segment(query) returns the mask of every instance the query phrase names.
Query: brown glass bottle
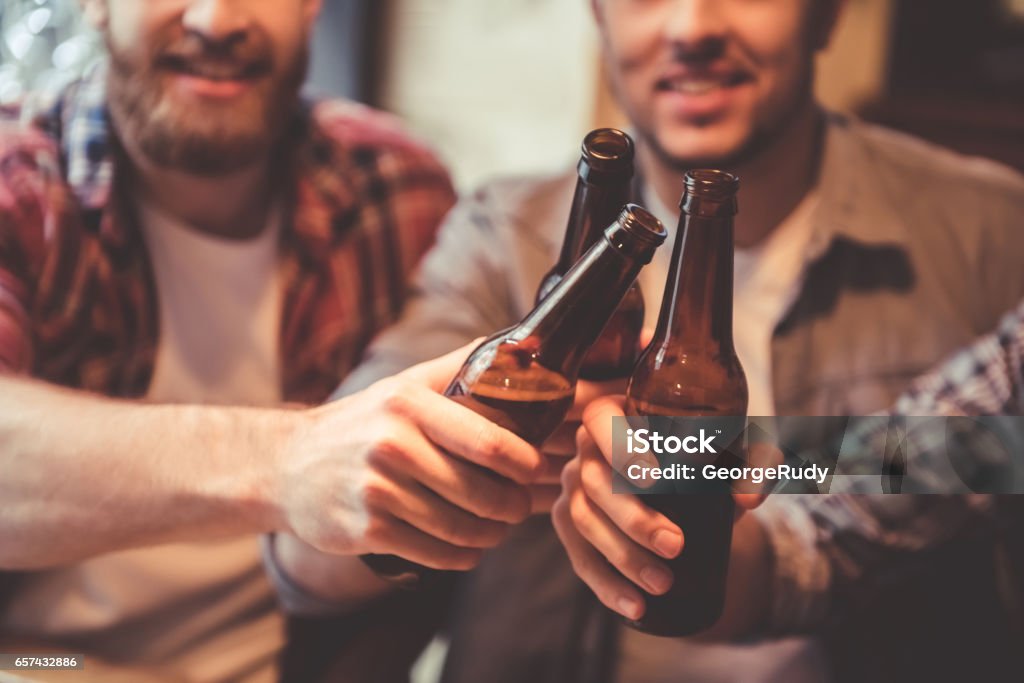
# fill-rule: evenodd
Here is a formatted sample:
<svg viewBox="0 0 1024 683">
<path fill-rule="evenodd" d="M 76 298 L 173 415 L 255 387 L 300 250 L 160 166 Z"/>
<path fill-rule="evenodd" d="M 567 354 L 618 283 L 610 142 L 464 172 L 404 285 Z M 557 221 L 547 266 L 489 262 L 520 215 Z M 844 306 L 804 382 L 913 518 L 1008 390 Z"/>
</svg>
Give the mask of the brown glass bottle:
<svg viewBox="0 0 1024 683">
<path fill-rule="evenodd" d="M 668 235 L 658 219 L 637 205 L 627 205 L 599 240 L 518 325 L 494 334 L 475 349 L 448 387 L 445 394 L 537 446 L 548 438 L 563 420 L 573 403 L 577 378 L 584 357 L 644 265 L 649 263 L 656 249 Z M 414 586 L 436 572 L 394 555 L 364 555 L 363 560 L 379 574 L 407 586 Z"/>
<path fill-rule="evenodd" d="M 584 253 L 601 238 L 603 230 L 616 218 L 629 200 L 634 169 L 634 143 L 626 133 L 611 127 L 593 130 L 584 138 L 581 157 L 577 167 L 578 179 L 564 239 L 558 261 L 542 280 L 535 299 L 538 303 L 546 297 L 554 287 Z M 638 284 L 634 282 L 601 334 L 584 359 L 579 375 L 584 379 L 601 380 L 628 376 L 635 362 L 644 316 L 644 300 Z"/>
<path fill-rule="evenodd" d="M 746 378 L 733 346 L 733 218 L 737 210 L 738 178 L 720 171 L 697 170 L 686 173 L 681 220 L 674 247 L 673 260 L 654 338 L 637 363 L 627 391 L 626 414 L 647 417 L 649 428 L 665 433 L 680 424 L 669 416 L 731 417 L 740 423 L 733 433 L 739 433 L 746 416 L 748 397 Z M 678 557 L 669 562 L 676 580 L 666 596 L 646 596 L 647 609 L 643 617 L 631 626 L 654 635 L 683 636 L 706 630 L 720 617 L 723 605 L 735 506 L 727 482 L 695 482 L 676 482 L 674 492 L 645 495 L 640 499 L 679 525 L 684 533 L 684 548 Z"/>
</svg>

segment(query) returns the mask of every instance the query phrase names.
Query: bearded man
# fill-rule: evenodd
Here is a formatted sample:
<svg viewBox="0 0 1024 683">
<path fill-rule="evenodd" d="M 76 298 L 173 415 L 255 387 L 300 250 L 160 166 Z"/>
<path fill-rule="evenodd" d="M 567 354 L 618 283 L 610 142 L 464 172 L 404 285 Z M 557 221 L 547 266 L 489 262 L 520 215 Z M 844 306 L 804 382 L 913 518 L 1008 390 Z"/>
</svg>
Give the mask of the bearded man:
<svg viewBox="0 0 1024 683">
<path fill-rule="evenodd" d="M 322 550 L 331 554 L 332 590 L 317 593 L 338 609 L 358 605 L 388 590 L 354 555 L 392 552 L 438 568 L 467 569 L 530 509 L 526 485 L 543 464 L 535 448 L 439 394 L 466 351 L 391 379 L 351 399 L 314 410 L 280 404 L 321 403 L 351 369 L 376 331 L 396 318 L 413 268 L 455 197 L 448 176 L 430 152 L 404 135 L 386 115 L 343 101 L 308 103 L 299 97 L 318 0 L 87 0 L 83 7 L 106 39 L 107 63 L 48 102 L 38 98 L 6 113 L 0 129 L 0 556 L 0 649 L 86 653 L 84 680 L 272 681 L 285 635 L 276 593 L 313 581 Z M 495 477 L 468 462 L 487 460 L 504 476 Z"/>
</svg>

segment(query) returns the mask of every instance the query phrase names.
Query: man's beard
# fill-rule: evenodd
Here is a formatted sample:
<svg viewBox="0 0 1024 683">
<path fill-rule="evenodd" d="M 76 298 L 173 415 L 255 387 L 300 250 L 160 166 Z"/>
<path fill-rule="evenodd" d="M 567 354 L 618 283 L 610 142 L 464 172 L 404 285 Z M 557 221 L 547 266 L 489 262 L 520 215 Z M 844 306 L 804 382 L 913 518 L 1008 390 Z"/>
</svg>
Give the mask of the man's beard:
<svg viewBox="0 0 1024 683">
<path fill-rule="evenodd" d="M 239 170 L 267 157 L 286 132 L 299 101 L 298 95 L 308 67 L 308 49 L 304 43 L 283 69 L 273 70 L 268 48 L 254 50 L 253 61 L 260 57 L 266 62 L 263 76 L 234 101 L 222 103 L 197 101 L 196 106 L 188 107 L 171 93 L 169 81 L 174 72 L 160 68 L 158 58 L 148 57 L 145 65 L 141 66 L 127 56 L 117 52 L 109 39 L 110 67 L 108 74 L 108 101 L 114 126 L 123 143 L 140 151 L 153 165 L 201 176 L 217 176 Z M 207 49 L 187 39 L 181 42 L 183 57 L 201 60 L 207 58 Z M 224 54 L 215 58 L 224 61 Z"/>
</svg>

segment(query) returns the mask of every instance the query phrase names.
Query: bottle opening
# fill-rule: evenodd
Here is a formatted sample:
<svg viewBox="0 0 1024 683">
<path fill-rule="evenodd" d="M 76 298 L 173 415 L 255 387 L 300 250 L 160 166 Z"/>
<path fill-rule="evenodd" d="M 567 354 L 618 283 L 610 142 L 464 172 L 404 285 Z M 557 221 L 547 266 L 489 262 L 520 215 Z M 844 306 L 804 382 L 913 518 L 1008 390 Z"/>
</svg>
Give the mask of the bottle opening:
<svg viewBox="0 0 1024 683">
<path fill-rule="evenodd" d="M 620 130 L 612 128 L 602 128 L 591 131 L 585 138 L 582 147 L 583 156 L 597 168 L 616 167 L 632 162 L 634 155 L 634 144 L 629 135 Z"/>
<path fill-rule="evenodd" d="M 739 187 L 739 178 L 735 175 L 718 169 L 695 169 L 687 172 L 685 178 L 686 194 L 692 196 L 701 196 L 717 198 L 725 198 L 737 194 Z"/>
<path fill-rule="evenodd" d="M 625 206 L 619 218 L 619 222 L 627 232 L 637 238 L 659 245 L 667 238 L 667 232 L 660 220 L 643 207 L 632 203 Z"/>
</svg>

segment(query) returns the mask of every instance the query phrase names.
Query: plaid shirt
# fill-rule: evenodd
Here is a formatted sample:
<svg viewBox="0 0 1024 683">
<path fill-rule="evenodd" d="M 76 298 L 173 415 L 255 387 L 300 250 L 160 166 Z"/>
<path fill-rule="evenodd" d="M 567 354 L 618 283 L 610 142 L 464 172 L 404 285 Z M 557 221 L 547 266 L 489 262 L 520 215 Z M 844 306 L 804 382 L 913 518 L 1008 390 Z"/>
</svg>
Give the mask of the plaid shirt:
<svg viewBox="0 0 1024 683">
<path fill-rule="evenodd" d="M 998 513 L 995 496 L 987 494 L 929 495 L 848 495 L 877 493 L 877 477 L 852 477 L 834 481 L 827 496 L 774 496 L 755 513 L 768 531 L 776 562 L 770 628 L 780 632 L 806 630 L 829 618 L 838 618 L 846 608 L 866 598 L 864 593 L 907 570 L 916 558 L 976 524 L 991 526 Z M 1002 319 L 998 328 L 914 382 L 889 413 L 892 417 L 1024 415 L 1024 301 Z M 949 459 L 946 430 L 922 425 L 905 431 L 906 478 L 914 481 L 916 490 L 950 491 Z M 865 469 L 878 471 L 879 456 L 892 444 L 888 420 L 864 420 L 862 429 L 843 435 L 843 453 L 862 453 Z M 993 453 L 973 440 L 966 450 L 967 459 L 981 461 Z M 1008 436 L 1011 450 L 1019 447 L 1024 436 L 1016 431 Z M 856 463 L 844 463 L 844 472 L 856 472 Z"/>
<path fill-rule="evenodd" d="M 54 383 L 120 397 L 144 396 L 151 380 L 159 331 L 154 279 L 130 198 L 121 190 L 124 157 L 108 123 L 105 102 L 105 71 L 98 69 L 45 104 L 6 110 L 0 125 L 0 371 L 23 373 Z M 455 198 L 448 176 L 431 152 L 404 135 L 390 116 L 348 101 L 325 101 L 300 107 L 287 140 L 287 216 L 279 250 L 285 279 L 281 339 L 283 396 L 289 401 L 318 402 L 326 398 L 352 368 L 375 333 L 394 320 L 402 306 L 411 272 L 434 240 L 436 229 Z"/>
</svg>

